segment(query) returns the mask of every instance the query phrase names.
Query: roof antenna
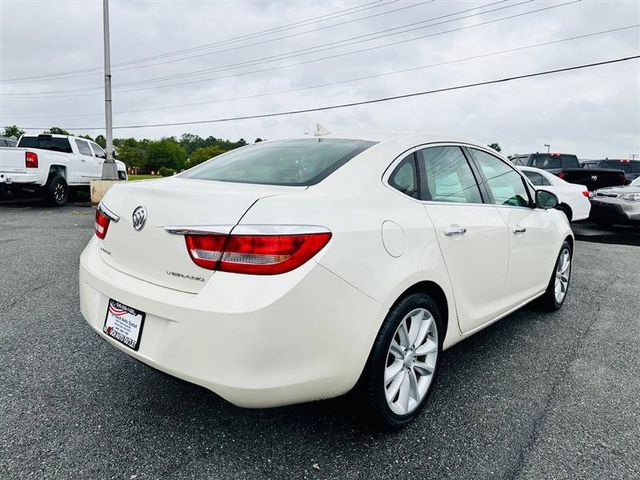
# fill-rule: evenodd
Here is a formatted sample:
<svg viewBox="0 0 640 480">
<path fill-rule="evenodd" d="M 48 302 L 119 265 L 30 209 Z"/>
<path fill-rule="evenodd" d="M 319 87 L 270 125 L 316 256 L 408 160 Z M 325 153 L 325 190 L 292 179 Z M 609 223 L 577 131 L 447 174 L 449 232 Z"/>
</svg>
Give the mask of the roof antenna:
<svg viewBox="0 0 640 480">
<path fill-rule="evenodd" d="M 320 124 L 318 122 L 316 125 L 316 132 L 315 130 L 314 136 L 321 136 L 326 135 L 331 133 Z"/>
</svg>

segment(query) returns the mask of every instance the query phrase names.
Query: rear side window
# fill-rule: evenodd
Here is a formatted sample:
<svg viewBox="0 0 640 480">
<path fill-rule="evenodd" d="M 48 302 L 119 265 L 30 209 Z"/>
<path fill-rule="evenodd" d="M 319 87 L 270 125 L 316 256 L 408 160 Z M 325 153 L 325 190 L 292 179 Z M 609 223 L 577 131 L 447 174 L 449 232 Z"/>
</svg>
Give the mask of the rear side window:
<svg viewBox="0 0 640 480">
<path fill-rule="evenodd" d="M 523 171 L 524 175 L 529 179 L 534 186 L 541 186 L 544 184 L 542 175 L 536 172 L 527 171 Z"/>
<path fill-rule="evenodd" d="M 575 155 L 559 154 L 535 154 L 533 157 L 533 161 L 532 166 L 544 169 L 556 169 L 581 168 L 578 159 Z"/>
<path fill-rule="evenodd" d="M 40 135 L 38 136 L 23 136 L 19 142 L 19 147 L 28 148 L 35 148 L 66 153 L 72 153 L 72 149 L 67 137 L 53 137 L 49 135 Z"/>
<path fill-rule="evenodd" d="M 389 184 L 401 192 L 411 197 L 415 198 L 419 197 L 417 176 L 415 160 L 414 154 L 410 154 L 398 164 L 389 178 Z"/>
<path fill-rule="evenodd" d="M 375 142 L 345 139 L 310 139 L 304 139 L 263 142 L 239 149 L 214 158 L 186 172 L 182 176 L 186 178 L 242 183 L 297 186 L 306 186 L 318 183 L 358 154 L 375 144 Z"/>
<path fill-rule="evenodd" d="M 425 178 L 423 178 L 427 197 L 426 200 L 459 203 L 483 203 L 477 182 L 469 165 L 460 147 L 432 147 L 419 151 L 419 158 Z"/>
<path fill-rule="evenodd" d="M 626 173 L 632 173 L 632 166 L 631 162 L 622 162 L 618 160 L 606 160 L 602 162 L 602 168 L 623 170 Z"/>
<path fill-rule="evenodd" d="M 92 153 L 88 143 L 85 141 L 80 140 L 76 139 L 75 141 L 78 148 L 78 150 L 81 155 L 92 156 Z"/>
<path fill-rule="evenodd" d="M 494 198 L 495 204 L 500 205 L 519 206 L 526 207 L 530 205 L 530 200 L 528 191 L 522 178 L 513 168 L 499 158 L 480 150 L 471 148 L 469 149 L 486 179 L 486 184 Z"/>
</svg>

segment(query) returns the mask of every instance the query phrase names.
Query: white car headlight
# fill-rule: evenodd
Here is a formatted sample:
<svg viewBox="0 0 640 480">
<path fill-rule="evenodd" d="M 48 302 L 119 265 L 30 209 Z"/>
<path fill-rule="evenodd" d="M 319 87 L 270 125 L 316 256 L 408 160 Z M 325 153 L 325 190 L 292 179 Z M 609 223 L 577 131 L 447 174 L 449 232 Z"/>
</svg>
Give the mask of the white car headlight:
<svg viewBox="0 0 640 480">
<path fill-rule="evenodd" d="M 620 199 L 628 201 L 636 202 L 640 202 L 640 193 L 627 193 L 620 195 Z"/>
</svg>

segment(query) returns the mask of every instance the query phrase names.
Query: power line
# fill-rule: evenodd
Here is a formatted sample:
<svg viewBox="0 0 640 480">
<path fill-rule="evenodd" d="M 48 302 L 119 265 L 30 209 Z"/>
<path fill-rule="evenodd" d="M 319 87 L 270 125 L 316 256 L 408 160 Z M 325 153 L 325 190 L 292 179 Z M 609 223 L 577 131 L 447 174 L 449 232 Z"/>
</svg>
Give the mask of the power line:
<svg viewBox="0 0 640 480">
<path fill-rule="evenodd" d="M 131 92 L 157 89 L 188 85 L 222 79 L 238 77 L 248 75 L 313 63 L 329 59 L 337 58 L 358 53 L 365 52 L 418 40 L 464 30 L 498 22 L 504 20 L 516 18 L 580 2 L 582 0 L 572 0 L 564 3 L 553 5 L 516 14 L 447 30 L 396 41 L 352 51 L 327 56 L 282 66 L 272 67 L 240 73 L 166 85 L 161 85 L 148 87 L 124 89 L 119 88 L 119 92 Z M 70 91 L 50 92 L 53 95 L 43 96 L 31 96 L 28 94 L 5 94 L 4 98 L 56 98 L 99 95 L 101 93 L 89 93 L 65 94 L 66 92 L 83 91 L 81 90 L 68 90 Z M 425 27 L 421 27 L 413 29 L 425 28 L 470 17 L 475 15 L 468 16 L 454 19 Z M 509 6 L 498 8 L 500 9 L 509 8 L 520 4 Z M 526 0 L 520 3 L 528 3 L 533 0 Z M 498 9 L 494 9 L 481 13 L 488 13 Z M 389 35 L 385 35 L 377 38 L 382 38 Z M 361 41 L 352 43 L 363 43 Z M 484 8 L 486 6 L 475 8 Z"/>
<path fill-rule="evenodd" d="M 223 99 L 157 107 L 118 111 L 117 114 L 141 112 L 198 106 L 202 105 L 263 97 L 291 93 L 325 87 L 333 86 L 408 72 L 480 59 L 535 48 L 604 35 L 610 33 L 618 32 L 640 27 L 640 23 L 621 27 L 548 41 L 525 45 L 517 47 L 449 60 L 441 62 L 407 68 L 332 82 L 272 92 L 267 92 Z M 61 116 L 17 117 L 30 119 L 49 118 L 72 118 L 102 115 L 100 112 L 84 114 Z"/>
<path fill-rule="evenodd" d="M 136 69 L 168 64 L 202 57 L 220 53 L 226 53 L 240 49 L 256 46 L 261 46 L 265 44 L 295 37 L 311 33 L 315 33 L 321 30 L 337 27 L 363 20 L 393 13 L 422 5 L 428 3 L 434 2 L 436 0 L 429 0 L 408 5 L 384 12 L 374 14 L 367 16 L 317 28 L 303 32 L 299 32 L 262 41 L 208 52 L 189 56 L 173 60 L 169 60 L 126 68 L 119 69 L 119 71 L 126 71 Z M 510 0 L 501 0 L 493 3 L 502 3 Z M 366 36 L 373 35 L 374 33 L 363 35 Z M 346 40 L 342 40 L 334 43 L 338 43 Z M 313 49 L 318 47 L 311 47 L 308 49 Z M 475 9 L 483 7 L 475 7 Z"/>
<path fill-rule="evenodd" d="M 281 54 L 273 55 L 252 60 L 189 72 L 122 83 L 118 87 L 123 87 L 133 85 L 193 76 L 262 64 L 316 53 L 389 37 L 457 21 L 483 14 L 519 6 L 526 3 L 530 3 L 535 0 L 524 0 L 517 3 L 441 22 L 428 25 L 423 24 L 494 5 L 504 3 L 509 0 L 500 0 L 498 1 L 452 13 L 431 18 L 391 28 L 334 41 Z M 225 52 L 221 50 L 206 54 Z M 408 29 L 417 25 L 424 25 L 419 27 Z M 395 30 L 407 29 L 400 31 Z"/>
<path fill-rule="evenodd" d="M 228 122 L 234 121 L 276 117 L 315 112 L 332 110 L 409 98 L 488 85 L 508 82 L 517 80 L 542 76 L 624 62 L 640 58 L 640 54 L 637 55 L 578 65 L 514 76 L 454 86 L 390 96 L 367 100 L 294 110 L 259 114 L 193 121 L 149 124 L 114 126 L 113 129 L 131 129 L 204 124 Z M 91 130 L 103 130 L 105 127 L 65 127 L 66 129 L 86 131 Z M 27 127 L 21 126 L 20 128 L 31 130 L 41 130 L 49 127 Z"/>
<path fill-rule="evenodd" d="M 394 33 L 387 33 L 393 31 L 418 25 L 484 8 L 509 1 L 507 0 L 499 0 L 487 4 L 447 14 L 378 31 L 360 35 L 288 52 L 236 63 L 223 65 L 199 71 L 174 74 L 164 77 L 139 80 L 118 85 L 114 88 L 121 91 L 122 87 L 140 84 L 147 84 L 154 81 L 163 81 L 168 79 L 179 78 L 254 65 L 288 59 L 342 47 L 357 43 L 362 43 L 369 40 L 375 40 L 424 28 L 433 27 L 442 24 L 464 19 L 475 15 L 462 17 L 443 22 Z M 101 89 L 97 87 L 93 88 L 77 88 L 66 90 L 14 93 L 4 94 L 4 98 L 15 97 L 21 97 L 28 98 L 43 95 L 62 96 L 69 93 L 96 90 L 96 93 L 87 94 L 83 96 L 98 95 Z M 482 14 L 504 9 L 512 8 L 525 3 L 530 3 L 535 0 L 524 0 L 518 3 L 483 12 Z M 205 55 L 227 51 L 226 50 L 209 52 Z M 197 82 L 207 81 L 206 78 Z M 366 40 L 365 37 L 375 37 Z M 156 88 L 165 88 L 159 86 Z"/>
<path fill-rule="evenodd" d="M 196 46 L 192 47 L 127 61 L 114 64 L 114 67 L 123 66 L 138 63 L 143 63 L 152 59 L 161 58 L 168 56 L 174 56 L 182 53 L 199 50 L 225 44 L 238 42 L 244 40 L 279 32 L 325 21 L 347 15 L 349 15 L 374 8 L 379 8 L 394 3 L 400 0 L 393 0 L 383 3 L 384 0 L 376 0 L 372 2 L 367 3 L 328 14 L 310 18 L 273 28 L 234 37 L 228 39 Z M 86 74 L 89 72 L 100 74 L 101 67 L 88 68 L 52 74 L 35 76 L 23 77 L 1 80 L 3 82 L 14 82 L 52 78 L 56 77 L 71 78 L 75 76 L 79 73 Z"/>
</svg>

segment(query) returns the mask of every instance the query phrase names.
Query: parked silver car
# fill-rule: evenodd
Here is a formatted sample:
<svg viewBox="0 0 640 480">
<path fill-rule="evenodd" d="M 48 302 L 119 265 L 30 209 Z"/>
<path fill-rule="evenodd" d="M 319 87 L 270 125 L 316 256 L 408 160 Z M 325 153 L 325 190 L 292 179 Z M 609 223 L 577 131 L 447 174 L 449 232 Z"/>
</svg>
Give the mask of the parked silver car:
<svg viewBox="0 0 640 480">
<path fill-rule="evenodd" d="M 640 177 L 634 180 L 631 184 L 625 187 L 612 187 L 600 189 L 593 192 L 590 200 L 592 205 L 590 217 L 597 224 L 605 226 L 615 224 L 631 224 L 640 226 Z"/>
</svg>

